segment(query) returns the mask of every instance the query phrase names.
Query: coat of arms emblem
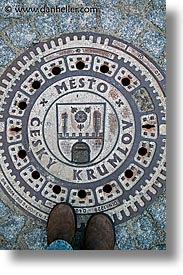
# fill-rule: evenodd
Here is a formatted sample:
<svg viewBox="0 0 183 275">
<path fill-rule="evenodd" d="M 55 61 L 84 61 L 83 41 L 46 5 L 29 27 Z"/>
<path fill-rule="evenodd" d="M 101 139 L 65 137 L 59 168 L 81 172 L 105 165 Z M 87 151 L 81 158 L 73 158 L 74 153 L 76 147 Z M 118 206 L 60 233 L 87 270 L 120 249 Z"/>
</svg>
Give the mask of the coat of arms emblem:
<svg viewBox="0 0 183 275">
<path fill-rule="evenodd" d="M 105 115 L 105 103 L 100 103 L 89 103 L 88 104 L 82 103 L 73 103 L 57 104 L 57 136 L 58 146 L 61 154 L 67 161 L 79 164 L 89 163 L 93 161 L 98 157 L 101 152 L 103 148 L 104 143 Z"/>
</svg>

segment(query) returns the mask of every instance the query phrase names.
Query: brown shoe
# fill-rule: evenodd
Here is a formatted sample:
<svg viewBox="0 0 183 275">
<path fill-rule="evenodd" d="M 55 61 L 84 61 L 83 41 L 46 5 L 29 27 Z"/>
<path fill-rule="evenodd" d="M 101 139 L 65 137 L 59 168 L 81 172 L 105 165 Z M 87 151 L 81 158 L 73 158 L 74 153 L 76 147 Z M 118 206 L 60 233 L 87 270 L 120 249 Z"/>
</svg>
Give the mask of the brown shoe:
<svg viewBox="0 0 183 275">
<path fill-rule="evenodd" d="M 73 238 L 76 230 L 76 217 L 73 207 L 68 204 L 62 203 L 64 204 L 59 204 L 54 207 L 50 213 L 47 225 L 47 241 L 48 245 L 54 241 L 59 239 L 64 240 L 71 244 Z"/>
<path fill-rule="evenodd" d="M 107 214 L 94 214 L 89 220 L 86 227 L 84 243 L 84 248 L 87 250 L 113 250 L 115 243 L 115 236 L 114 225 L 112 221 Z"/>
</svg>

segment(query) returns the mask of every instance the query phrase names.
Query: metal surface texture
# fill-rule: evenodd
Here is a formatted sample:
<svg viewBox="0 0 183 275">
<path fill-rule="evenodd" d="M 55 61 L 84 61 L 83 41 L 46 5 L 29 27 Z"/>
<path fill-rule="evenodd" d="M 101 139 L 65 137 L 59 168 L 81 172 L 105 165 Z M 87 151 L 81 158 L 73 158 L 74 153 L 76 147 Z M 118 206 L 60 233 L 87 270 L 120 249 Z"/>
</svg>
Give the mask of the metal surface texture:
<svg viewBox="0 0 183 275">
<path fill-rule="evenodd" d="M 3 189 L 9 197 L 32 216 L 46 222 L 50 211 L 56 203 L 68 202 L 74 206 L 77 214 L 91 214 L 105 211 L 112 218 L 116 225 L 126 221 L 144 210 L 162 193 L 165 182 L 165 137 L 166 133 L 165 102 L 165 75 L 158 66 L 140 50 L 126 42 L 112 36 L 91 32 L 83 33 L 66 34 L 39 44 L 27 50 L 10 65 L 0 79 L 1 110 L 0 115 L 0 147 L 2 176 L 0 180 Z"/>
</svg>

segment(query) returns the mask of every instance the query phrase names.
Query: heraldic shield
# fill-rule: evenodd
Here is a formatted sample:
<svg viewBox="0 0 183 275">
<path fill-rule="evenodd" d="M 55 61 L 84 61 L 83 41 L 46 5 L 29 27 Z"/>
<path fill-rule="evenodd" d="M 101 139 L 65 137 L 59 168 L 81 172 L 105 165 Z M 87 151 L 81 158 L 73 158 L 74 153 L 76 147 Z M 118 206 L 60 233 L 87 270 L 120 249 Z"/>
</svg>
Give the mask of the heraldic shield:
<svg viewBox="0 0 183 275">
<path fill-rule="evenodd" d="M 73 103 L 57 104 L 57 138 L 59 150 L 61 154 L 67 161 L 78 164 L 83 164 L 93 162 L 100 154 L 103 148 L 104 144 L 105 120 L 105 103 L 100 103 Z"/>
</svg>

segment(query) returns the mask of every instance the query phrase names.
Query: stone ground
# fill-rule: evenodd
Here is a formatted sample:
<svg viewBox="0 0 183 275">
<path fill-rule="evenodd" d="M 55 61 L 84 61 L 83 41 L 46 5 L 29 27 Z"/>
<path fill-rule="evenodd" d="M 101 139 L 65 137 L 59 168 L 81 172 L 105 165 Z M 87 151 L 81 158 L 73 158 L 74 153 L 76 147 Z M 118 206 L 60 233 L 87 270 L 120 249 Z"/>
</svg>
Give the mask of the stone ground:
<svg viewBox="0 0 183 275">
<path fill-rule="evenodd" d="M 110 34 L 123 39 L 142 49 L 145 52 L 165 71 L 166 67 L 165 46 L 166 46 L 165 31 L 166 24 L 165 19 L 166 7 L 165 0 L 74 0 L 72 1 L 66 0 L 1 0 L 0 5 L 0 73 L 1 75 L 13 60 L 28 48 L 39 42 L 66 32 L 79 31 L 88 31 L 88 30 Z M 138 249 L 157 250 L 166 250 L 166 193 L 164 192 L 149 208 L 140 215 L 123 224 L 116 226 L 116 245 L 115 249 L 124 250 L 134 250 Z M 8 199 L 4 193 L 0 189 L 0 249 L 26 249 L 41 250 L 46 248 L 46 227 L 38 221 L 29 217 Z M 96 6 L 100 9 L 100 13 L 41 13 L 25 12 L 17 13 L 14 6 L 29 7 L 43 7 L 45 4 L 51 7 L 58 6 L 64 6 L 69 3 L 73 7 L 83 6 L 92 7 Z M 78 226 L 80 227 L 74 241 L 74 249 L 78 249 L 82 241 L 83 232 L 82 223 L 82 217 L 80 217 Z M 4 8 L 8 6 L 12 8 Z"/>
</svg>

